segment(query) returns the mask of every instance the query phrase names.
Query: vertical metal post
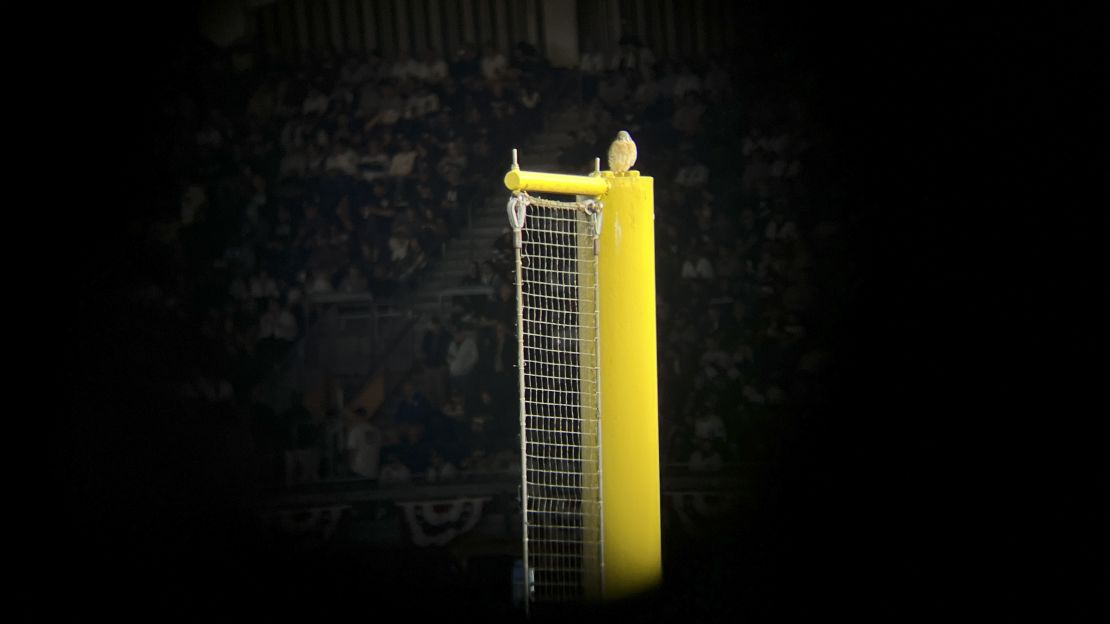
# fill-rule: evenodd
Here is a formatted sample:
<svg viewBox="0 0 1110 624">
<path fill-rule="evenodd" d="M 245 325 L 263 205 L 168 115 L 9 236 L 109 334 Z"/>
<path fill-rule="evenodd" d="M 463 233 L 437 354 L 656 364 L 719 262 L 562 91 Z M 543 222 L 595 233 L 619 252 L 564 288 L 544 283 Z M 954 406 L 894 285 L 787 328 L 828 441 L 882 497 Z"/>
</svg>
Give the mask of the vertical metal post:
<svg viewBox="0 0 1110 624">
<path fill-rule="evenodd" d="M 521 483 L 521 496 L 524 602 L 526 616 L 530 615 L 530 608 L 532 588 L 529 560 L 528 496 L 527 484 L 528 476 L 525 388 L 524 328 L 523 313 L 524 306 L 523 293 L 522 253 L 523 239 L 522 231 L 526 218 L 526 207 L 524 198 L 515 194 L 510 200 L 508 207 L 508 215 L 514 234 L 514 262 L 516 294 L 517 375 L 520 435 Z M 513 170 L 518 170 L 517 161 L 517 150 L 513 149 Z"/>
<path fill-rule="evenodd" d="M 518 389 L 519 417 L 521 435 L 520 439 L 521 475 L 521 508 L 522 522 L 524 603 L 526 616 L 530 615 L 531 591 L 529 557 L 529 541 L 527 495 L 527 476 L 528 472 L 525 430 L 526 423 L 525 394 L 523 299 L 521 272 L 521 246 L 517 244 L 514 250 L 516 278 L 516 294 L 517 302 L 516 319 L 517 323 Z"/>
<path fill-rule="evenodd" d="M 598 248 L 594 229 L 597 222 L 593 212 L 577 219 L 575 236 L 581 240 L 592 240 L 592 245 L 577 245 L 578 284 L 579 372 L 579 399 L 582 445 L 582 573 L 583 597 L 588 601 L 598 601 L 604 597 L 604 502 L 601 489 L 603 483 L 602 464 L 599 371 L 600 360 L 597 259 Z"/>
</svg>

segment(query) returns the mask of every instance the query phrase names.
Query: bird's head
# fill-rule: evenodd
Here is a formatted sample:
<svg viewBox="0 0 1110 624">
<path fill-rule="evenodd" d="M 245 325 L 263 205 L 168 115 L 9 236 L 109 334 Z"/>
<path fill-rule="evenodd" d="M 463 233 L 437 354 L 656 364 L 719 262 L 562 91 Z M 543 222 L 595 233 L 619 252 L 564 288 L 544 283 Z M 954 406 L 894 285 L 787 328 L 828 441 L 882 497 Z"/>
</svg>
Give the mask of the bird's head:
<svg viewBox="0 0 1110 624">
<path fill-rule="evenodd" d="M 632 140 L 628 132 L 623 130 L 618 132 L 617 140 L 628 141 Z"/>
</svg>

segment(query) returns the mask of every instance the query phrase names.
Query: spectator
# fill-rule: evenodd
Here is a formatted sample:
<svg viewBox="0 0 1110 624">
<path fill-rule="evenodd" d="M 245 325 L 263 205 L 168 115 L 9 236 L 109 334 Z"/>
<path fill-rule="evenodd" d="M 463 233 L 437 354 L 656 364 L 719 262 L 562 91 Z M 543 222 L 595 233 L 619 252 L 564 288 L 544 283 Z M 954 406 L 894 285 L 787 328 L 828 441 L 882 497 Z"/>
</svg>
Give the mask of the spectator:
<svg viewBox="0 0 1110 624">
<path fill-rule="evenodd" d="M 412 474 L 408 466 L 403 463 L 396 452 L 387 454 L 385 463 L 381 467 L 379 481 L 384 485 L 393 485 L 407 483 L 411 481 Z"/>
<path fill-rule="evenodd" d="M 305 294 L 310 299 L 316 297 L 325 296 L 331 294 L 334 290 L 329 276 L 323 272 L 310 270 L 305 273 Z"/>
<path fill-rule="evenodd" d="M 318 116 L 322 116 L 326 113 L 329 102 L 327 95 L 315 87 L 311 87 L 302 105 L 302 114 L 307 117 Z"/>
<path fill-rule="evenodd" d="M 469 421 L 467 414 L 465 397 L 462 391 L 455 391 L 441 409 L 442 414 L 450 420 L 456 422 L 464 424 Z"/>
<path fill-rule="evenodd" d="M 447 63 L 434 49 L 429 47 L 424 50 L 422 77 L 424 81 L 436 85 L 441 84 L 449 78 L 449 68 Z"/>
<path fill-rule="evenodd" d="M 456 51 L 452 62 L 449 67 L 451 75 L 461 81 L 465 81 L 470 78 L 476 77 L 481 75 L 481 65 L 474 44 L 470 42 L 466 42 Z"/>
<path fill-rule="evenodd" d="M 382 87 L 382 93 L 377 103 L 377 113 L 365 124 L 364 129 L 370 129 L 376 126 L 390 127 L 397 123 L 403 116 L 404 100 L 393 83 L 384 83 Z"/>
<path fill-rule="evenodd" d="M 339 285 L 339 291 L 346 294 L 359 294 L 368 293 L 368 284 L 366 278 L 359 269 L 357 264 L 350 263 Z"/>
<path fill-rule="evenodd" d="M 285 483 L 293 483 L 296 469 L 293 455 L 301 444 L 298 440 L 298 431 L 302 425 L 313 423 L 314 419 L 311 413 L 304 404 L 303 394 L 295 390 L 289 393 L 289 406 L 279 414 L 275 425 L 280 431 L 280 436 L 284 458 L 285 472 Z"/>
<path fill-rule="evenodd" d="M 681 168 L 677 172 L 674 179 L 675 184 L 682 187 L 696 189 L 704 187 L 708 183 L 709 171 L 706 165 L 689 156 L 686 160 L 686 164 Z"/>
<path fill-rule="evenodd" d="M 270 299 L 267 311 L 260 320 L 259 329 L 259 339 L 273 339 L 287 345 L 295 341 L 298 335 L 297 320 L 287 305 L 283 305 L 276 299 Z"/>
<path fill-rule="evenodd" d="M 658 81 L 656 80 L 653 72 L 646 70 L 643 80 L 637 84 L 631 96 L 631 101 L 637 110 L 642 113 L 655 105 L 660 99 L 662 95 Z"/>
<path fill-rule="evenodd" d="M 358 159 L 357 163 L 358 175 L 364 180 L 372 182 L 386 176 L 390 160 L 381 143 L 378 139 L 372 138 L 367 141 L 365 149 Z M 364 214 L 364 218 L 369 215 Z M 369 204 L 365 205 L 369 208 Z"/>
<path fill-rule="evenodd" d="M 256 300 L 269 299 L 276 299 L 280 297 L 276 281 L 269 273 L 266 269 L 260 269 L 258 273 L 251 278 L 249 286 L 250 296 Z"/>
<path fill-rule="evenodd" d="M 701 91 L 701 80 L 688 63 L 680 63 L 675 74 L 675 78 L 673 92 L 675 100 L 682 100 Z"/>
<path fill-rule="evenodd" d="M 481 285 L 482 273 L 481 264 L 475 260 L 470 263 L 469 268 L 462 280 L 462 284 L 466 286 L 476 286 Z"/>
<path fill-rule="evenodd" d="M 714 411 L 706 411 L 699 415 L 694 421 L 694 435 L 696 439 L 719 440 L 724 441 L 727 437 L 723 420 Z"/>
<path fill-rule="evenodd" d="M 682 102 L 675 110 L 672 121 L 673 127 L 682 135 L 686 137 L 693 137 L 701 131 L 702 118 L 707 110 L 699 95 L 690 93 L 683 97 Z"/>
<path fill-rule="evenodd" d="M 396 278 L 390 271 L 388 266 L 379 263 L 374 265 L 372 274 L 369 280 L 369 285 L 372 292 L 381 294 L 383 298 L 387 298 L 393 295 L 399 286 Z"/>
<path fill-rule="evenodd" d="M 517 415 L 508 410 L 490 388 L 481 388 L 476 395 L 472 406 L 467 408 L 467 412 L 473 422 L 477 423 L 477 428 L 472 428 L 472 433 L 488 436 L 486 444 L 499 447 L 507 446 L 517 431 L 518 421 Z"/>
<path fill-rule="evenodd" d="M 493 265 L 489 262 L 482 262 L 479 267 L 479 284 L 485 286 L 495 289 L 499 288 L 502 280 L 498 275 Z"/>
<path fill-rule="evenodd" d="M 540 106 L 542 102 L 542 95 L 539 89 L 531 83 L 525 83 L 520 86 L 517 93 L 517 101 L 521 115 L 521 121 L 520 126 L 521 130 L 526 132 L 542 127 L 540 112 Z"/>
<path fill-rule="evenodd" d="M 324 171 L 336 173 L 352 177 L 358 174 L 358 162 L 359 156 L 350 145 L 342 142 L 337 142 L 332 148 L 324 163 Z"/>
<path fill-rule="evenodd" d="M 353 56 L 349 56 L 345 60 L 341 68 L 338 80 L 339 84 L 351 86 L 357 85 L 370 79 L 369 66 L 365 63 L 360 63 L 358 59 Z"/>
<path fill-rule="evenodd" d="M 733 365 L 733 361 L 732 356 L 721 347 L 719 339 L 714 336 L 706 336 L 704 339 L 704 349 L 700 359 L 700 363 L 710 376 L 715 376 L 726 373 Z"/>
<path fill-rule="evenodd" d="M 402 49 L 398 52 L 398 56 L 392 66 L 391 76 L 398 81 L 402 83 L 406 81 L 419 79 L 422 78 L 423 68 L 417 60 L 412 58 L 406 50 Z"/>
<path fill-rule="evenodd" d="M 610 111 L 616 112 L 621 110 L 628 98 L 629 94 L 629 83 L 625 74 L 620 72 L 609 72 L 602 80 L 599 87 L 599 101 Z"/>
<path fill-rule="evenodd" d="M 450 237 L 450 228 L 444 216 L 437 215 L 431 207 L 423 208 L 417 231 L 416 242 L 421 250 L 428 250 L 438 257 L 443 253 L 443 246 Z"/>
<path fill-rule="evenodd" d="M 578 66 L 579 71 L 586 77 L 600 75 L 607 69 L 604 55 L 598 48 L 596 44 L 589 40 L 583 43 L 582 50 Z M 596 90 L 590 89 L 583 92 L 584 98 L 588 101 L 595 95 Z"/>
<path fill-rule="evenodd" d="M 684 260 L 681 271 L 682 278 L 690 280 L 703 279 L 709 280 L 714 278 L 715 274 L 712 263 L 704 250 L 696 250 Z"/>
<path fill-rule="evenodd" d="M 490 356 L 491 383 L 496 384 L 507 379 L 517 364 L 517 343 L 509 322 L 500 321 L 495 324 L 495 335 Z M 512 301 L 507 309 L 512 309 Z"/>
<path fill-rule="evenodd" d="M 688 462 L 690 470 L 696 472 L 705 472 L 720 471 L 723 467 L 723 459 L 721 454 L 713 440 L 709 439 L 700 439 L 695 450 L 690 456 Z"/>
<path fill-rule="evenodd" d="M 388 175 L 395 177 L 406 177 L 412 174 L 416 162 L 417 152 L 408 141 L 401 139 L 398 149 L 391 158 L 388 171 Z"/>
<path fill-rule="evenodd" d="M 401 438 L 400 442 L 390 450 L 396 453 L 406 467 L 414 473 L 424 473 L 428 465 L 428 457 L 433 446 L 428 434 L 429 433 L 427 424 L 423 422 L 412 422 L 408 423 L 397 423 Z"/>
<path fill-rule="evenodd" d="M 431 404 L 423 394 L 417 391 L 414 383 L 410 379 L 403 382 L 401 394 L 396 409 L 394 420 L 397 424 L 404 426 L 419 424 L 426 424 L 431 415 L 432 408 Z"/>
<path fill-rule="evenodd" d="M 447 151 L 437 164 L 436 170 L 438 174 L 446 178 L 452 175 L 458 175 L 465 171 L 467 166 L 467 157 L 460 148 L 459 142 L 453 141 L 447 144 Z"/>
<path fill-rule="evenodd" d="M 293 423 L 293 432 L 294 440 L 293 449 L 286 454 L 286 483 L 312 483 L 320 480 L 320 470 L 323 457 L 323 424 L 316 419 L 309 411 L 303 410 L 298 413 Z"/>
<path fill-rule="evenodd" d="M 495 452 L 490 455 L 484 467 L 487 471 L 502 474 L 515 472 L 519 470 L 520 464 L 519 451 L 505 449 Z"/>
<path fill-rule="evenodd" d="M 491 448 L 490 432 L 488 428 L 488 423 L 489 415 L 481 413 L 469 413 L 468 407 L 468 416 L 467 427 L 461 436 L 461 448 L 473 450 L 479 449 L 484 452 Z"/>
<path fill-rule="evenodd" d="M 468 474 L 474 474 L 490 472 L 491 464 L 486 452 L 483 448 L 471 446 L 469 453 L 461 463 L 461 471 Z"/>
<path fill-rule="evenodd" d="M 382 431 L 371 422 L 366 408 L 360 407 L 354 411 L 350 426 L 347 433 L 345 446 L 348 469 L 355 475 L 363 478 L 372 479 L 378 479 L 380 455 L 383 443 Z"/>
<path fill-rule="evenodd" d="M 471 376 L 478 362 L 478 349 L 471 333 L 460 328 L 455 330 L 454 338 L 448 347 L 446 358 L 449 376 L 449 384 L 452 391 L 461 390 L 466 391 L 471 380 Z"/>
<path fill-rule="evenodd" d="M 421 338 L 421 357 L 424 368 L 425 386 L 428 390 L 430 398 L 436 403 L 442 403 L 447 397 L 447 351 L 453 337 L 438 317 L 433 317 Z"/>
<path fill-rule="evenodd" d="M 490 42 L 486 46 L 480 65 L 481 69 L 481 74 L 487 83 L 491 83 L 505 78 L 509 67 L 507 58 Z"/>
<path fill-rule="evenodd" d="M 297 321 L 287 306 L 282 306 L 275 298 L 269 301 L 267 310 L 258 321 L 256 337 L 256 348 L 261 359 L 267 363 L 275 362 L 284 355 L 291 344 L 297 339 Z"/>
<path fill-rule="evenodd" d="M 704 82 L 704 86 L 706 93 L 710 95 L 714 103 L 726 103 L 733 95 L 734 90 L 731 77 L 726 69 L 720 59 L 711 59 Z"/>
<path fill-rule="evenodd" d="M 433 449 L 429 456 L 429 466 L 426 472 L 426 477 L 429 482 L 449 481 L 457 477 L 459 472 L 457 468 L 443 457 L 439 452 Z"/>
</svg>

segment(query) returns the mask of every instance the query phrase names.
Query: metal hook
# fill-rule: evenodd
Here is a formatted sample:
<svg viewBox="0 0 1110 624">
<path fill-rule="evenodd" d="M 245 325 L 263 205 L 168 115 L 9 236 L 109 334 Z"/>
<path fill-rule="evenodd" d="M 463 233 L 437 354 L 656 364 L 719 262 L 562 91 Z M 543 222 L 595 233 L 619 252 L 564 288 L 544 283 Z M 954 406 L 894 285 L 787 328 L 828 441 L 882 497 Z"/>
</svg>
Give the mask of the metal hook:
<svg viewBox="0 0 1110 624">
<path fill-rule="evenodd" d="M 521 231 L 526 222 L 527 198 L 518 191 L 511 195 L 507 205 L 507 211 L 510 223 L 514 233 L 514 246 L 518 249 L 522 247 L 522 240 Z"/>
<path fill-rule="evenodd" d="M 603 205 L 601 201 L 590 199 L 583 202 L 585 211 L 589 217 L 590 221 L 590 235 L 592 240 L 594 256 L 599 255 L 599 240 L 602 224 L 602 211 Z"/>
</svg>

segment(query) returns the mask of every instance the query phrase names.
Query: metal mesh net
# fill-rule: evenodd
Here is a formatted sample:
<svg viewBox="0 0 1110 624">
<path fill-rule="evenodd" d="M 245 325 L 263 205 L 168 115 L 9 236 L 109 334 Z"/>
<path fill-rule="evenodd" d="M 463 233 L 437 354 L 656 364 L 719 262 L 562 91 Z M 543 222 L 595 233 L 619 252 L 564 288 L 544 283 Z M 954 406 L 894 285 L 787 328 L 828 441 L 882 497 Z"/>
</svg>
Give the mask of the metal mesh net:
<svg viewBox="0 0 1110 624">
<path fill-rule="evenodd" d="M 532 601 L 559 602 L 593 598 L 600 593 L 601 548 L 597 275 L 590 216 L 577 205 L 530 198 L 526 222 L 522 230 L 517 265 L 521 395 L 525 571 L 533 583 Z"/>
</svg>

